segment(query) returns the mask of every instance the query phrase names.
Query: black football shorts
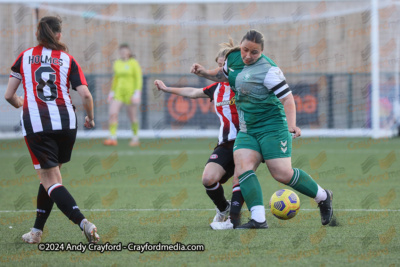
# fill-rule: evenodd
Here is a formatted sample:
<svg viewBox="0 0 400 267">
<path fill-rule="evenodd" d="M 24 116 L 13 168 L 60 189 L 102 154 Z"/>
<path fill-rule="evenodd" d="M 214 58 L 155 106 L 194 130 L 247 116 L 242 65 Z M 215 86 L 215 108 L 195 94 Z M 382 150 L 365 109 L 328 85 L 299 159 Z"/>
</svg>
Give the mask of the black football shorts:
<svg viewBox="0 0 400 267">
<path fill-rule="evenodd" d="M 233 155 L 233 152 L 234 140 L 221 144 L 215 147 L 213 152 L 209 158 L 207 162 L 207 164 L 211 162 L 217 163 L 218 164 L 223 167 L 223 168 L 226 172 L 226 174 L 221 178 L 220 183 L 223 184 L 227 181 L 233 176 L 235 167 Z"/>
<path fill-rule="evenodd" d="M 62 130 L 41 132 L 37 133 L 29 134 L 25 137 L 25 141 L 29 150 L 33 164 L 36 169 L 46 169 L 58 166 L 60 164 L 70 161 L 71 156 L 74 144 L 76 139 L 77 129 L 72 129 L 68 130 Z"/>
</svg>

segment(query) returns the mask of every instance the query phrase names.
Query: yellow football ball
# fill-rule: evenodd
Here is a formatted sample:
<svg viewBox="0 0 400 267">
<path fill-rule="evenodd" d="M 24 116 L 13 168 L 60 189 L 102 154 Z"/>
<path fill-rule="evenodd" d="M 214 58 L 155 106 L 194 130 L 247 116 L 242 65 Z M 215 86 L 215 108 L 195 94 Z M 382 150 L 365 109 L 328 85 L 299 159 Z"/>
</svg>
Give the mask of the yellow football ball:
<svg viewBox="0 0 400 267">
<path fill-rule="evenodd" d="M 287 220 L 295 217 L 299 210 L 300 206 L 300 200 L 297 194 L 290 190 L 286 189 L 282 189 L 275 192 L 272 196 L 269 203 L 270 209 L 273 215 L 279 219 L 283 220 Z"/>
</svg>

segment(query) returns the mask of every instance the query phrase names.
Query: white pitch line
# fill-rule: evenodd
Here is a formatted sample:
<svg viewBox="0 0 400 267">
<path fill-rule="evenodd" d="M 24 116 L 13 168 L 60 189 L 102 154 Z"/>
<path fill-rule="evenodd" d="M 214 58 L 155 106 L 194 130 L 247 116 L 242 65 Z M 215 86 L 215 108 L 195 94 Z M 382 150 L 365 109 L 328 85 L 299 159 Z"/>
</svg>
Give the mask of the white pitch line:
<svg viewBox="0 0 400 267">
<path fill-rule="evenodd" d="M 143 211 L 215 211 L 215 209 L 83 209 L 80 211 L 89 212 L 122 212 Z M 396 210 L 380 209 L 334 209 L 334 211 L 341 211 L 358 212 L 356 211 L 363 212 L 400 212 L 400 209 Z M 33 212 L 37 212 L 34 210 L 21 210 L 17 211 L 13 210 L 0 210 L 0 213 L 14 213 Z M 301 211 L 318 211 L 318 209 L 301 209 Z M 60 210 L 56 210 L 54 211 L 58 211 Z M 265 209 L 268 210 L 270 209 Z"/>
</svg>

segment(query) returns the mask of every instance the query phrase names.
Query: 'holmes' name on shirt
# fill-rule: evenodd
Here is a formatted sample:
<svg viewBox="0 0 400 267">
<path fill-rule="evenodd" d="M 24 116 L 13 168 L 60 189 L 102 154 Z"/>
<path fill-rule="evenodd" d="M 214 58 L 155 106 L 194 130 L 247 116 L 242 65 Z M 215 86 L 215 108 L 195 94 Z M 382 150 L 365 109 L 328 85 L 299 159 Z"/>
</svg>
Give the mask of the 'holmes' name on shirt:
<svg viewBox="0 0 400 267">
<path fill-rule="evenodd" d="M 28 64 L 40 64 L 38 63 L 46 64 L 50 64 L 62 66 L 63 64 L 63 59 L 55 58 L 50 57 L 46 55 L 46 56 L 41 55 L 38 55 L 34 56 L 29 56 L 28 60 Z"/>
</svg>

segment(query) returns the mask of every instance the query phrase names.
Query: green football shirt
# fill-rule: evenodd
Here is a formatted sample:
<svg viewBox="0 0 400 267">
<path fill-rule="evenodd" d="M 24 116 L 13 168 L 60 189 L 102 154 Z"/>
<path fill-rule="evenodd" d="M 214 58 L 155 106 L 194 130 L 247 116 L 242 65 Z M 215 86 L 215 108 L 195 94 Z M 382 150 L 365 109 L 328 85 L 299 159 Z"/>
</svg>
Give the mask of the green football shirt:
<svg viewBox="0 0 400 267">
<path fill-rule="evenodd" d="M 239 117 L 240 131 L 247 133 L 259 132 L 260 131 L 267 132 L 287 129 L 287 124 L 283 106 L 279 99 L 285 97 L 291 93 L 284 76 L 279 67 L 270 59 L 263 54 L 256 62 L 251 65 L 245 65 L 242 60 L 240 51 L 236 51 L 229 54 L 227 58 L 223 69 L 231 87 L 235 93 L 235 99 Z"/>
</svg>

